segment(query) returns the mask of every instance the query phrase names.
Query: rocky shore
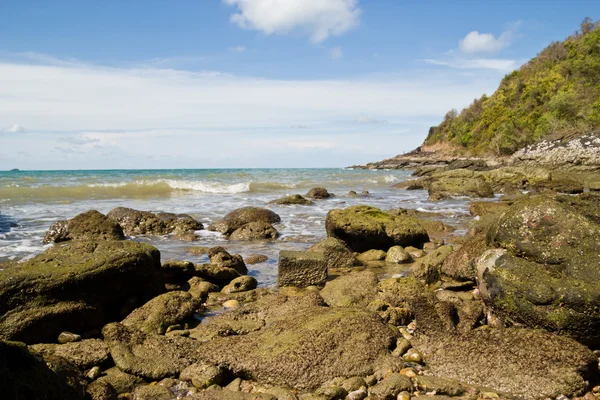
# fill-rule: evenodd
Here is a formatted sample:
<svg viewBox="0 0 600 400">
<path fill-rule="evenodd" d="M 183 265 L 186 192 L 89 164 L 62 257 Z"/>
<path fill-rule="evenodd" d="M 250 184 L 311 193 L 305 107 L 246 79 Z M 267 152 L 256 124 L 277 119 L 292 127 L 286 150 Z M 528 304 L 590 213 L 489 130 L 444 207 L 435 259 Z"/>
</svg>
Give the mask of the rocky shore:
<svg viewBox="0 0 600 400">
<path fill-rule="evenodd" d="M 544 166 L 504 165 L 492 169 L 478 161 L 453 161 L 443 165 L 421 165 L 414 180 L 399 185 L 398 190 L 428 190 L 431 201 L 457 196 L 473 197 L 467 235 L 453 235 L 454 227 L 440 221 L 435 214 L 403 209 L 383 210 L 365 205 L 330 210 L 323 224 L 328 237 L 304 251 L 280 251 L 277 287 L 260 287 L 247 266 L 264 259 L 258 253 L 244 259 L 222 247 L 189 247 L 190 252 L 207 254 L 208 263 L 163 259 L 155 247 L 127 239 L 131 236 L 171 235 L 186 241 L 205 226 L 186 214 L 152 213 L 119 207 L 105 215 L 92 210 L 52 225 L 44 240 L 55 245 L 30 260 L 0 264 L 0 385 L 6 399 L 155 399 L 224 400 L 267 399 L 285 400 L 436 399 L 538 399 L 597 398 L 600 394 L 598 363 L 600 336 L 600 197 L 593 163 L 568 176 Z M 232 241 L 277 241 L 280 216 L 267 208 L 247 207 L 235 210 L 206 228 Z M 286 196 L 273 204 L 308 206 L 332 195 L 319 187 L 306 195 Z M 382 267 L 398 269 L 392 277 L 380 273 Z"/>
</svg>

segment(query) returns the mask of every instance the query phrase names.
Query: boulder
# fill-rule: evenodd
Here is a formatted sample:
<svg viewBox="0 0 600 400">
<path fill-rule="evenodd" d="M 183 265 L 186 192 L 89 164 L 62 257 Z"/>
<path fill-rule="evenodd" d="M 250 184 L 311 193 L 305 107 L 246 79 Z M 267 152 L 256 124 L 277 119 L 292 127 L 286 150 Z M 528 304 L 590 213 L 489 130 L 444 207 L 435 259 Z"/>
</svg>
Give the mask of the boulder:
<svg viewBox="0 0 600 400">
<path fill-rule="evenodd" d="M 458 281 L 475 281 L 476 273 L 475 260 L 486 250 L 486 241 L 485 236 L 480 234 L 469 238 L 459 249 L 449 255 L 445 258 L 441 267 L 441 273 L 446 276 Z"/>
<path fill-rule="evenodd" d="M 150 245 L 128 241 L 102 241 L 98 242 L 74 242 L 54 246 L 31 260 L 0 270 L 0 338 L 23 341 L 27 343 L 54 342 L 62 331 L 83 332 L 102 327 L 105 323 L 120 319 L 134 307 L 165 291 L 159 251 Z"/>
<path fill-rule="evenodd" d="M 252 222 L 242 226 L 231 233 L 228 239 L 235 240 L 275 240 L 279 235 L 278 231 L 269 223 L 263 222 Z"/>
<path fill-rule="evenodd" d="M 270 204 L 287 205 L 313 205 L 314 203 L 299 194 L 294 194 L 296 195 L 290 195 L 271 201 Z"/>
<path fill-rule="evenodd" d="M 236 269 L 229 267 L 224 267 L 212 264 L 195 264 L 195 276 L 200 278 L 204 280 L 217 285 L 222 286 L 226 285 L 234 279 L 242 275 Z"/>
<path fill-rule="evenodd" d="M 401 246 L 393 246 L 388 249 L 385 260 L 388 263 L 400 264 L 413 262 L 412 256 Z"/>
<path fill-rule="evenodd" d="M 202 224 L 185 214 L 160 213 L 156 214 L 145 211 L 140 211 L 129 208 L 121 207 L 117 207 L 107 214 L 108 218 L 119 223 L 126 235 L 166 235 L 172 233 L 182 234 L 185 233 L 190 233 L 203 228 Z"/>
<path fill-rule="evenodd" d="M 476 201 L 472 201 L 469 206 L 469 211 L 471 216 L 478 216 L 483 217 L 491 214 L 493 215 L 498 214 L 498 215 L 507 210 L 510 205 L 508 202 Z"/>
<path fill-rule="evenodd" d="M 184 369 L 195 362 L 198 343 L 194 340 L 178 336 L 164 336 L 144 333 L 127 327 L 119 323 L 112 323 L 107 325 L 101 330 L 116 366 L 121 370 L 129 374 L 152 380 L 158 380 L 168 377 L 178 376 Z"/>
<path fill-rule="evenodd" d="M 325 188 L 317 187 L 318 188 L 314 188 L 310 189 L 306 196 L 313 199 L 324 199 L 328 198 L 332 196 Z"/>
<path fill-rule="evenodd" d="M 250 276 L 244 275 L 246 276 L 241 276 L 233 280 L 221 290 L 222 293 L 227 294 L 242 292 L 254 289 L 256 288 L 258 283 L 256 279 Z"/>
<path fill-rule="evenodd" d="M 142 306 L 136 309 L 125 318 L 121 323 L 128 328 L 139 330 L 145 333 L 164 334 L 171 325 L 175 325 L 192 317 L 194 312 L 202 305 L 199 299 L 184 291 L 172 291 L 158 296 L 152 299 Z"/>
<path fill-rule="evenodd" d="M 378 250 L 372 249 L 373 250 L 368 250 L 358 255 L 357 258 L 361 263 L 366 263 L 374 261 L 384 261 L 386 257 L 386 252 L 382 250 Z"/>
<path fill-rule="evenodd" d="M 103 383 L 108 384 L 113 387 L 115 391 L 119 394 L 126 393 L 131 393 L 135 388 L 137 386 L 144 384 L 144 380 L 134 375 L 129 374 L 122 371 L 118 367 L 114 367 L 105 371 L 105 374 L 96 380 L 95 382 L 99 382 Z"/>
<path fill-rule="evenodd" d="M 84 394 L 75 390 L 67 384 L 66 380 L 51 369 L 48 366 L 40 356 L 31 354 L 24 343 L 0 341 L 0 384 L 3 398 L 14 400 L 28 400 L 32 399 L 51 400 L 57 399 L 72 400 L 80 400 L 84 399 Z"/>
<path fill-rule="evenodd" d="M 239 228 L 251 222 L 262 222 L 272 224 L 281 222 L 279 215 L 272 211 L 267 209 L 255 207 L 242 207 L 244 208 L 237 209 L 229 213 L 221 220 L 216 222 L 208 227 L 208 230 L 219 232 L 226 235 L 229 235 Z"/>
<path fill-rule="evenodd" d="M 232 255 L 223 248 L 219 246 L 209 249 L 208 253 L 211 264 L 218 267 L 223 268 L 231 268 L 235 270 L 240 274 L 247 274 L 248 270 L 241 255 L 237 254 Z"/>
<path fill-rule="evenodd" d="M 307 251 L 310 252 L 322 253 L 325 257 L 328 269 L 346 268 L 350 268 L 361 264 L 360 263 L 352 251 L 346 246 L 344 242 L 336 238 L 329 237 L 311 246 Z"/>
<path fill-rule="evenodd" d="M 398 373 L 392 373 L 374 386 L 369 389 L 369 394 L 375 396 L 375 398 L 383 400 L 396 400 L 400 392 L 407 391 L 412 391 L 412 384 L 409 378 Z"/>
<path fill-rule="evenodd" d="M 108 348 L 104 342 L 98 339 L 86 339 L 79 342 L 75 342 L 63 344 L 38 344 L 30 346 L 31 350 L 36 353 L 46 355 L 52 355 L 62 357 L 82 370 L 86 370 L 96 366 L 106 365 L 110 358 Z"/>
<path fill-rule="evenodd" d="M 180 283 L 189 279 L 194 276 L 195 272 L 195 268 L 193 263 L 189 261 L 170 260 L 162 263 L 161 265 L 164 276 L 165 283 Z"/>
<path fill-rule="evenodd" d="M 228 323 L 239 324 L 243 321 L 254 322 L 255 329 L 242 334 L 215 338 L 202 344 L 197 354 L 209 364 L 227 366 L 233 374 L 246 377 L 265 384 L 290 387 L 299 390 L 314 390 L 333 378 L 340 377 L 366 376 L 372 374 L 380 363 L 389 358 L 389 348 L 395 342 L 397 334 L 374 314 L 357 308 L 336 308 L 324 307 L 319 296 L 315 294 L 289 297 L 281 295 L 271 295 L 233 311 L 211 318 L 222 323 L 209 322 L 208 326 L 217 325 L 222 333 Z"/>
<path fill-rule="evenodd" d="M 455 196 L 484 197 L 493 197 L 494 195 L 492 187 L 485 179 L 475 172 L 470 170 L 457 169 L 432 174 L 432 181 L 428 184 L 429 201 L 436 201 Z"/>
<path fill-rule="evenodd" d="M 102 240 L 122 240 L 125 238 L 121 227 L 118 223 L 111 220 L 106 216 L 95 210 L 91 210 L 78 215 L 71 220 L 55 222 L 49 229 L 44 238 L 43 243 L 62 242 L 73 240 L 79 241 Z"/>
<path fill-rule="evenodd" d="M 278 272 L 278 281 L 277 283 L 279 287 L 292 286 L 301 288 L 309 286 L 323 286 L 326 281 L 328 272 L 327 267 L 327 263 L 323 254 L 314 252 L 290 251 L 280 251 L 279 255 Z"/>
<path fill-rule="evenodd" d="M 349 274 L 340 276 L 326 283 L 325 287 L 321 290 L 320 294 L 328 305 L 332 307 L 360 307 L 364 308 L 377 297 L 378 290 L 377 289 L 378 280 L 376 275 L 370 271 L 363 271 L 359 272 L 353 272 Z"/>
<path fill-rule="evenodd" d="M 440 247 L 424 257 L 417 259 L 413 265 L 413 275 L 428 284 L 431 284 L 439 280 L 441 267 L 444 261 L 453 251 L 453 247 L 449 245 L 445 245 Z"/>
<path fill-rule="evenodd" d="M 598 243 L 600 228 L 597 218 L 598 205 L 594 202 L 568 197 L 555 197 L 541 195 L 525 198 L 514 203 L 490 229 L 487 235 L 488 250 L 478 261 L 477 268 L 479 287 L 483 299 L 499 316 L 530 326 L 568 335 L 588 345 L 595 346 L 600 344 L 600 281 L 600 255 Z"/>
<path fill-rule="evenodd" d="M 188 291 L 193 297 L 201 299 L 206 299 L 209 293 L 214 292 L 219 292 L 220 290 L 219 286 L 209 282 L 205 281 L 198 277 L 192 277 L 188 282 L 189 287 Z"/>
<path fill-rule="evenodd" d="M 413 245 L 420 248 L 425 242 L 429 241 L 429 237 L 423 226 L 419 224 L 417 218 L 409 216 L 393 216 L 376 208 L 368 206 L 353 206 L 345 209 L 333 209 L 327 214 L 326 225 L 328 236 L 338 238 L 348 245 L 351 250 L 358 252 L 362 252 L 372 249 L 386 250 L 395 245 L 406 246 Z"/>
</svg>

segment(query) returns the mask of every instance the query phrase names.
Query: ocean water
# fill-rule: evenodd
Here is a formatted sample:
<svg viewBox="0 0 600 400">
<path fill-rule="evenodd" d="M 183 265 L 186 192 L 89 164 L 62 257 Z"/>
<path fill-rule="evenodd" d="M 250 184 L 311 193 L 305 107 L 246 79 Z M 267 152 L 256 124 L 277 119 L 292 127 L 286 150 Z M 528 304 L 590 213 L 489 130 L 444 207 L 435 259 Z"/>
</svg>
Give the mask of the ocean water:
<svg viewBox="0 0 600 400">
<path fill-rule="evenodd" d="M 50 245 L 44 246 L 42 240 L 49 226 L 57 220 L 68 219 L 92 208 L 104 213 L 120 206 L 149 211 L 159 211 L 189 214 L 207 226 L 234 209 L 246 206 L 266 207 L 278 213 L 283 221 L 275 226 L 282 236 L 275 242 L 240 242 L 228 241 L 219 234 L 205 230 L 198 231 L 199 241 L 191 243 L 169 237 L 138 237 L 133 240 L 149 242 L 161 251 L 162 260 L 177 259 L 206 263 L 207 257 L 191 255 L 185 249 L 191 246 L 223 246 L 231 252 L 245 256 L 258 253 L 269 256 L 268 262 L 249 266 L 250 274 L 256 277 L 262 286 L 272 285 L 276 282 L 277 257 L 279 250 L 303 250 L 325 237 L 325 216 L 330 209 L 366 204 L 385 209 L 402 207 L 429 212 L 443 213 L 445 222 L 456 225 L 465 220 L 467 213 L 467 201 L 463 199 L 442 201 L 437 203 L 427 202 L 427 191 L 409 191 L 393 188 L 393 184 L 410 178 L 410 171 L 389 171 L 330 169 L 207 169 L 203 170 L 139 170 L 39 171 L 0 172 L 0 262 L 11 260 L 25 260 L 41 252 Z M 317 200 L 315 206 L 275 206 L 267 203 L 288 194 L 305 194 L 309 189 L 317 186 L 326 188 L 337 196 L 324 200 Z M 368 197 L 352 197 L 347 194 L 351 189 L 357 192 L 370 191 Z"/>
</svg>

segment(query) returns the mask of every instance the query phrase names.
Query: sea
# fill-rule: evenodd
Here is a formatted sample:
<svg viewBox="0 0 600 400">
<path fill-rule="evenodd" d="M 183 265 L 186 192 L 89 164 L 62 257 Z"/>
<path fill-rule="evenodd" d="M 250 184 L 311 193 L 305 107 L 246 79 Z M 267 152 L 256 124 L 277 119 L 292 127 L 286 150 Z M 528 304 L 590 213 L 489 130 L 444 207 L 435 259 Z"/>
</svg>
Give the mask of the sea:
<svg viewBox="0 0 600 400">
<path fill-rule="evenodd" d="M 20 171 L 0 172 L 0 262 L 28 260 L 52 245 L 43 245 L 42 240 L 50 225 L 57 220 L 69 219 L 82 212 L 93 209 L 106 213 L 117 207 L 128 207 L 145 211 L 183 213 L 191 215 L 206 226 L 222 218 L 230 211 L 245 206 L 266 207 L 280 214 L 282 222 L 275 225 L 281 235 L 278 240 L 271 242 L 231 242 L 220 234 L 206 230 L 197 231 L 198 241 L 189 242 L 171 237 L 132 237 L 133 240 L 148 242 L 160 250 L 162 260 L 179 259 L 199 263 L 208 261 L 205 255 L 195 255 L 185 250 L 191 246 L 224 246 L 229 252 L 243 255 L 262 254 L 270 258 L 266 262 L 249 266 L 250 274 L 256 277 L 261 286 L 272 286 L 276 282 L 278 254 L 280 250 L 303 250 L 326 237 L 325 222 L 328 210 L 362 204 L 372 205 L 383 210 L 401 207 L 440 214 L 444 222 L 460 227 L 454 234 L 464 234 L 464 222 L 468 216 L 468 201 L 464 199 L 447 200 L 435 203 L 427 201 L 427 192 L 422 190 L 406 190 L 394 188 L 394 184 L 411 178 L 411 171 L 401 170 L 324 169 L 196 169 L 176 170 L 80 170 L 58 171 Z M 323 200 L 316 200 L 314 206 L 285 206 L 268 204 L 273 200 L 289 194 L 306 194 L 312 187 L 323 187 L 336 196 Z M 370 192 L 364 196 L 351 196 L 349 191 Z"/>
</svg>

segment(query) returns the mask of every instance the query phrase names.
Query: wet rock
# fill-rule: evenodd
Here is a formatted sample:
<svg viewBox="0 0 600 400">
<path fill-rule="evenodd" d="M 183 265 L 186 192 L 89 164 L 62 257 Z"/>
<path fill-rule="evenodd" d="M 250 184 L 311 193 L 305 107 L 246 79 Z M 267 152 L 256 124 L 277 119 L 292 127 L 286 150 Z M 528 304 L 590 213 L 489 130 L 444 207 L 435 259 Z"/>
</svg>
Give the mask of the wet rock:
<svg viewBox="0 0 600 400">
<path fill-rule="evenodd" d="M 258 283 L 256 279 L 250 276 L 245 275 L 234 279 L 220 291 L 226 294 L 242 292 L 254 289 L 256 288 Z"/>
<path fill-rule="evenodd" d="M 432 174 L 432 182 L 428 185 L 429 201 L 436 201 L 457 196 L 482 197 L 493 197 L 494 193 L 491 185 L 482 177 L 477 173 L 471 170 L 455 169 L 456 170 L 445 171 Z"/>
<path fill-rule="evenodd" d="M 101 241 L 97 242 L 72 242 L 55 246 L 34 258 L 19 264 L 18 268 L 6 268 L 0 271 L 0 337 L 29 343 L 54 342 L 62 331 L 83 332 L 102 327 L 108 321 L 120 320 L 123 316 L 123 307 L 130 303 L 133 307 L 165 291 L 158 250 L 146 244 L 127 241 Z"/>
<path fill-rule="evenodd" d="M 395 340 L 395 333 L 374 314 L 357 308 L 331 308 L 322 306 L 322 300 L 317 294 L 307 294 L 303 296 L 290 297 L 281 295 L 269 295 L 233 311 L 213 318 L 207 322 L 208 328 L 213 327 L 223 332 L 227 325 L 238 325 L 245 321 L 254 324 L 253 330 L 246 330 L 247 333 L 215 338 L 204 343 L 198 353 L 205 361 L 217 365 L 226 365 L 236 375 L 246 376 L 257 381 L 300 390 L 314 390 L 333 378 L 340 377 L 365 376 L 371 374 L 379 361 L 389 355 L 389 347 Z M 308 367 L 311 373 L 306 373 Z"/>
<path fill-rule="evenodd" d="M 168 327 L 179 323 L 191 317 L 201 304 L 199 300 L 187 292 L 179 291 L 173 291 L 157 296 L 139 308 L 135 310 L 122 321 L 123 325 L 129 328 L 139 330 L 145 333 L 161 334 L 165 334 Z"/>
<path fill-rule="evenodd" d="M 294 251 L 280 251 L 279 255 L 278 274 L 278 287 L 292 286 L 301 288 L 314 285 L 317 286 L 323 286 L 327 278 L 327 263 L 322 253 Z"/>
<path fill-rule="evenodd" d="M 144 383 L 144 380 L 134 375 L 123 372 L 117 367 L 113 367 L 105 371 L 105 375 L 99 378 L 98 378 L 96 382 L 101 382 L 109 384 L 113 387 L 118 394 L 125 393 L 129 393 L 133 391 L 135 387 L 140 385 Z"/>
<path fill-rule="evenodd" d="M 0 386 L 2 390 L 2 397 L 8 399 L 22 400 L 37 399 L 54 399 L 77 400 L 83 399 L 83 393 L 75 390 L 67 384 L 65 380 L 48 366 L 41 357 L 30 353 L 25 345 L 21 343 L 0 341 Z"/>
<path fill-rule="evenodd" d="M 369 389 L 369 394 L 374 396 L 378 399 L 387 400 L 395 400 L 400 392 L 407 391 L 412 391 L 412 383 L 407 377 L 397 373 L 392 373 L 377 384 Z"/>
<path fill-rule="evenodd" d="M 447 246 L 442 246 L 435 250 L 431 253 L 415 261 L 413 268 L 413 275 L 428 284 L 436 282 L 440 277 L 440 270 L 444 260 L 454 251 L 451 245 L 445 245 Z"/>
<path fill-rule="evenodd" d="M 232 232 L 228 239 L 235 240 L 275 240 L 279 235 L 278 231 L 269 223 L 263 222 L 253 222 L 246 224 Z"/>
<path fill-rule="evenodd" d="M 210 247 L 202 246 L 191 246 L 193 247 L 189 247 L 185 248 L 185 251 L 191 254 L 198 255 L 203 255 L 208 253 L 210 249 Z"/>
<path fill-rule="evenodd" d="M 378 282 L 377 277 L 372 271 L 363 271 L 361 272 L 353 272 L 349 274 L 340 276 L 333 280 L 329 281 L 321 291 L 321 295 L 327 304 L 332 307 L 365 307 L 377 297 L 377 286 Z"/>
<path fill-rule="evenodd" d="M 371 262 L 374 261 L 381 261 L 385 260 L 386 256 L 386 252 L 382 250 L 376 250 L 372 249 L 374 250 L 368 250 L 358 255 L 357 258 L 360 262 L 365 263 Z"/>
<path fill-rule="evenodd" d="M 418 364 L 422 364 L 423 362 L 423 358 L 420 352 L 413 348 L 411 348 L 407 350 L 407 351 L 402 357 L 403 360 L 410 363 Z"/>
<path fill-rule="evenodd" d="M 162 263 L 161 265 L 164 276 L 165 283 L 180 283 L 189 279 L 194 276 L 195 272 L 194 264 L 190 261 L 170 260 Z"/>
<path fill-rule="evenodd" d="M 219 286 L 209 282 L 205 281 L 198 277 L 192 277 L 188 282 L 189 287 L 188 291 L 194 298 L 203 299 L 207 297 L 209 293 L 214 292 L 219 292 L 220 290 Z"/>
<path fill-rule="evenodd" d="M 225 235 L 229 235 L 239 228 L 251 222 L 262 222 L 270 224 L 281 222 L 279 215 L 272 211 L 267 209 L 254 207 L 245 207 L 243 208 L 237 209 L 229 213 L 221 220 L 209 226 L 208 230 L 219 232 Z"/>
<path fill-rule="evenodd" d="M 600 268 L 600 255 L 597 239 L 600 235 L 600 225 L 595 218 L 597 207 L 575 198 L 551 197 L 542 195 L 526 198 L 515 202 L 491 228 L 487 236 L 488 252 L 484 253 L 478 262 L 479 289 L 483 299 L 499 317 L 516 321 L 531 327 L 537 327 L 568 335 L 584 343 L 595 346 L 600 343 L 600 336 L 596 333 L 600 328 L 600 313 L 597 308 L 600 303 Z"/>
<path fill-rule="evenodd" d="M 441 269 L 442 274 L 453 279 L 460 281 L 474 281 L 476 276 L 475 260 L 486 249 L 486 240 L 484 235 L 478 235 L 468 239 L 458 250 L 448 255 L 443 262 Z"/>
<path fill-rule="evenodd" d="M 417 259 L 425 256 L 427 254 L 421 249 L 416 248 L 413 246 L 408 246 L 404 249 L 414 258 L 412 259 Z"/>
<path fill-rule="evenodd" d="M 331 197 L 331 194 L 324 188 L 317 187 L 310 190 L 309 191 L 305 196 L 314 199 L 325 199 Z"/>
<path fill-rule="evenodd" d="M 344 209 L 333 209 L 327 214 L 326 225 L 328 236 L 337 238 L 346 243 L 352 251 L 363 252 L 372 249 L 386 250 L 395 245 L 405 246 L 414 245 L 420 247 L 429 240 L 427 233 L 424 228 L 420 225 L 415 217 L 405 216 L 393 216 L 376 208 L 368 206 L 355 206 Z"/>
<path fill-rule="evenodd" d="M 30 346 L 31 350 L 37 353 L 45 355 L 51 355 L 58 356 L 65 359 L 82 370 L 85 370 L 97 366 L 106 364 L 110 358 L 108 348 L 102 340 L 96 339 L 86 339 L 79 342 L 75 342 L 63 344 L 38 344 Z"/>
<path fill-rule="evenodd" d="M 146 379 L 157 380 L 167 377 L 178 376 L 184 369 L 195 361 L 195 355 L 198 345 L 194 340 L 176 336 L 163 336 L 145 333 L 131 329 L 119 323 L 112 323 L 105 326 L 102 330 L 105 342 L 108 346 L 116 366 L 123 371 Z"/>
<path fill-rule="evenodd" d="M 96 381 L 89 384 L 86 388 L 86 393 L 90 400 L 118 400 L 118 394 L 114 388 L 106 381 Z"/>
<path fill-rule="evenodd" d="M 254 254 L 247 256 L 245 259 L 245 263 L 251 265 L 266 262 L 268 261 L 268 257 L 264 255 L 260 254 Z"/>
<path fill-rule="evenodd" d="M 296 195 L 292 195 L 286 196 L 282 198 L 274 200 L 270 202 L 271 204 L 286 205 L 311 205 L 315 204 L 311 201 L 298 194 L 294 194 Z"/>
<path fill-rule="evenodd" d="M 413 260 L 412 256 L 401 246 L 392 246 L 387 252 L 386 256 L 385 261 L 389 263 L 399 264 L 408 263 L 412 262 Z"/>
<path fill-rule="evenodd" d="M 307 251 L 310 252 L 322 253 L 325 257 L 328 269 L 335 269 L 350 268 L 361 264 L 360 263 L 352 251 L 346 246 L 344 242 L 336 238 L 330 237 L 321 241 L 310 247 Z"/>
<path fill-rule="evenodd" d="M 195 275 L 200 278 L 206 281 L 222 286 L 226 285 L 234 279 L 242 275 L 242 274 L 235 269 L 228 267 L 224 267 L 212 264 L 195 264 Z"/>
<path fill-rule="evenodd" d="M 223 268 L 231 268 L 235 270 L 240 274 L 243 275 L 248 273 L 248 270 L 243 260 L 242 256 L 238 254 L 232 255 L 227 252 L 224 248 L 219 246 L 210 249 L 208 253 L 211 264 L 218 267 Z"/>
<path fill-rule="evenodd" d="M 107 217 L 112 220 L 119 223 L 125 234 L 134 236 L 141 235 L 166 235 L 172 233 L 190 233 L 203 228 L 202 224 L 196 221 L 188 215 L 182 214 L 161 213 L 155 214 L 145 211 L 140 211 L 129 208 L 122 207 L 118 207 L 108 212 Z"/>
<path fill-rule="evenodd" d="M 439 395 L 456 396 L 462 395 L 465 391 L 465 389 L 461 383 L 454 380 L 431 376 L 422 375 L 414 377 L 415 389 L 426 392 L 434 392 Z"/>
<path fill-rule="evenodd" d="M 43 242 L 48 243 L 55 242 L 55 243 L 73 240 L 79 241 L 102 240 L 122 240 L 125 238 L 121 226 L 96 210 L 91 210 L 78 215 L 72 219 L 67 221 L 59 221 L 53 224 L 45 236 Z"/>
<path fill-rule="evenodd" d="M 182 371 L 180 375 L 180 380 L 189 381 L 197 388 L 202 389 L 207 388 L 213 385 L 222 385 L 226 379 L 226 373 L 224 369 L 207 363 L 196 363 L 189 366 Z"/>
</svg>

